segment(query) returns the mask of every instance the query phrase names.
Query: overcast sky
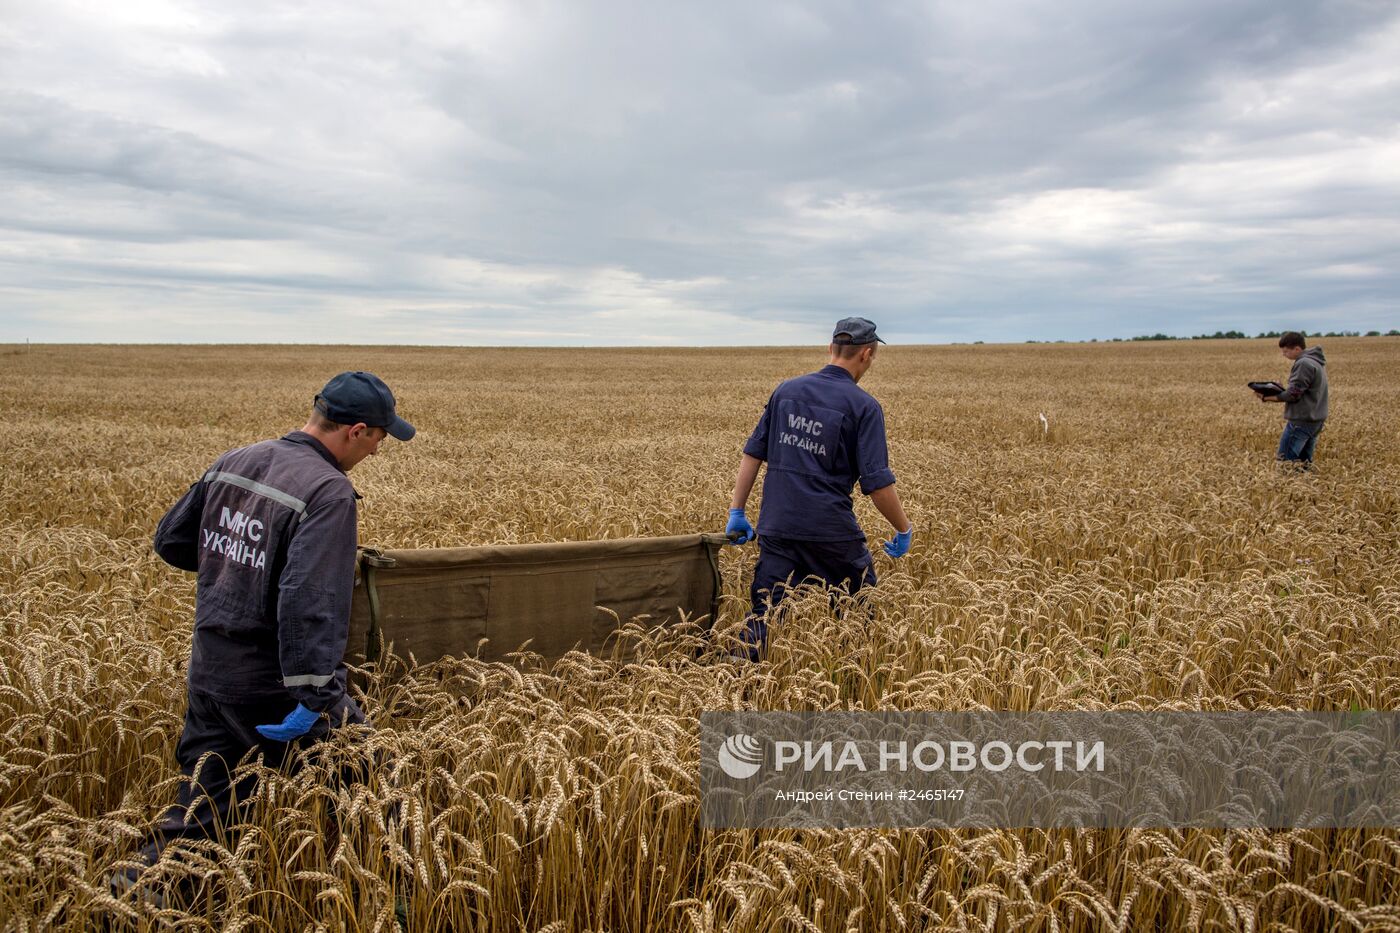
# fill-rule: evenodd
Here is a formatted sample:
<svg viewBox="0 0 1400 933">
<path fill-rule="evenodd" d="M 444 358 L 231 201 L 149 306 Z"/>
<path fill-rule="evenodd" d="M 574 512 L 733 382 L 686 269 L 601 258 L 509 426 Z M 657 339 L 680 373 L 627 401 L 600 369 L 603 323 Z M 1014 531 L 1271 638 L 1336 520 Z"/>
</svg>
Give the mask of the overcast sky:
<svg viewBox="0 0 1400 933">
<path fill-rule="evenodd" d="M 824 342 L 836 317 L 869 316 L 894 343 L 1102 338 L 1165 331 L 1400 328 L 1400 4 L 1390 0 L 1218 0 L 886 3 L 458 2 L 313 3 L 0 0 L 0 341 L 265 341 L 445 344 L 795 344 Z"/>
</svg>

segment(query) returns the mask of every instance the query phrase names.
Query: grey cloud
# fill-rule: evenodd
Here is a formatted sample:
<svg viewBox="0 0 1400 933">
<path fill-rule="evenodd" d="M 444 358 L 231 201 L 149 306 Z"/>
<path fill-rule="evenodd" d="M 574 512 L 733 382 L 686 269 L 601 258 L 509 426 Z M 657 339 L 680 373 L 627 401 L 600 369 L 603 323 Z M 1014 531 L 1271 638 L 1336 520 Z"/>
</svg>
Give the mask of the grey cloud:
<svg viewBox="0 0 1400 933">
<path fill-rule="evenodd" d="M 1394 104 L 1400 52 L 1394 6 L 1367 2 L 1181 2 L 1166 4 L 718 4 L 693 7 L 636 3 L 500 5 L 477 23 L 446 18 L 434 7 L 314 13 L 278 7 L 209 8 L 189 33 L 148 31 L 106 48 L 63 12 L 33 13 L 33 46 L 0 65 L 0 177 L 23 193 L 0 207 L 0 282 L 15 307 L 42 308 L 46 285 L 69 274 L 123 288 L 224 289 L 274 317 L 310 295 L 375 308 L 406 330 L 415 313 L 437 333 L 454 315 L 464 335 L 502 307 L 546 338 L 591 332 L 574 324 L 597 312 L 735 315 L 753 324 L 733 341 L 756 343 L 854 311 L 910 333 L 960 339 L 1089 337 L 1191 327 L 1193 317 L 1248 329 L 1309 309 L 1354 309 L 1356 326 L 1380 325 L 1398 284 L 1385 257 L 1400 247 L 1394 223 L 1400 180 L 1384 156 L 1400 154 Z M 108 91 L 55 79 L 38 55 L 83 73 L 78 49 L 119 84 Z M 49 255 L 49 238 L 78 239 L 75 255 Z M 272 245 L 227 256 L 232 239 Z M 156 243 L 180 244 L 163 270 Z"/>
<path fill-rule="evenodd" d="M 170 131 L 72 107 L 60 100 L 31 93 L 11 92 L 0 94 L 0 166 L 38 174 L 96 176 L 124 185 L 156 192 L 193 190 L 215 197 L 238 193 L 241 181 L 258 172 L 257 160 L 245 154 L 229 151 L 186 133 Z"/>
</svg>

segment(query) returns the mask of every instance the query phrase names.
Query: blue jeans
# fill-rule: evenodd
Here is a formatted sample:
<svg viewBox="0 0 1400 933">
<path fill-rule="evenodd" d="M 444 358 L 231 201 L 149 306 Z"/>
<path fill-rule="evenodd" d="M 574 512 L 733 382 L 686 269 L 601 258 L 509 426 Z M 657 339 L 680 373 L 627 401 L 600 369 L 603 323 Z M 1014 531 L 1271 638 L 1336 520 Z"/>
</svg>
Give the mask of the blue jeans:
<svg viewBox="0 0 1400 933">
<path fill-rule="evenodd" d="M 1277 455 L 1278 461 L 1302 462 L 1306 465 L 1312 462 L 1317 439 L 1324 426 L 1323 422 L 1312 423 L 1287 421 L 1280 439 Z"/>
</svg>

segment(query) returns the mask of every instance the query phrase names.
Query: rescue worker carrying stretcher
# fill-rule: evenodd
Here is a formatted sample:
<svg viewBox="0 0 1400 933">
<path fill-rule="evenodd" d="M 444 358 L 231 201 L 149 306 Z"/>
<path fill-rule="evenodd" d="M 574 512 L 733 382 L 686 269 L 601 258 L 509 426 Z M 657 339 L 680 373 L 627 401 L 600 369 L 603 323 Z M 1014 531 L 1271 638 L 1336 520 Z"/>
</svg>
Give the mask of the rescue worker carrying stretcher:
<svg viewBox="0 0 1400 933">
<path fill-rule="evenodd" d="M 280 768 L 297 747 L 325 737 L 335 725 L 365 723 L 363 712 L 347 694 L 344 662 L 357 546 L 357 495 L 345 473 L 378 450 L 386 435 L 408 442 L 416 430 L 396 414 L 394 396 L 382 380 L 368 372 L 344 372 L 331 379 L 317 396 L 307 424 L 299 431 L 224 453 L 159 522 L 153 546 L 168 564 L 197 574 L 197 597 L 187 693 L 188 706 L 175 756 L 185 775 L 176 804 L 167 810 L 139 855 L 149 867 L 173 839 L 210 837 L 236 819 L 230 800 L 247 801 L 254 787 L 247 778 L 233 786 L 231 771 L 251 749 L 260 753 L 267 767 Z M 137 887 L 142 897 L 154 897 L 139 881 L 141 868 L 129 868 L 112 876 L 114 894 Z M 196 777 L 194 767 L 208 754 Z"/>
<path fill-rule="evenodd" d="M 766 611 L 785 597 L 787 588 L 813 578 L 851 593 L 876 582 L 872 558 L 853 510 L 852 491 L 856 481 L 897 533 L 882 545 L 889 557 L 903 557 L 910 549 L 913 527 L 902 507 L 889 464 L 883 412 L 880 403 L 856 385 L 872 364 L 879 342 L 874 323 L 862 318 L 847 318 L 837 322 L 831 343 L 829 364 L 821 370 L 782 382 L 770 397 L 755 430 L 745 444 L 725 532 L 739 545 L 758 537 L 760 553 L 751 588 L 752 605 L 744 636 L 749 660 L 757 660 L 767 643 Z M 744 508 L 763 462 L 767 465 L 757 536 Z"/>
</svg>

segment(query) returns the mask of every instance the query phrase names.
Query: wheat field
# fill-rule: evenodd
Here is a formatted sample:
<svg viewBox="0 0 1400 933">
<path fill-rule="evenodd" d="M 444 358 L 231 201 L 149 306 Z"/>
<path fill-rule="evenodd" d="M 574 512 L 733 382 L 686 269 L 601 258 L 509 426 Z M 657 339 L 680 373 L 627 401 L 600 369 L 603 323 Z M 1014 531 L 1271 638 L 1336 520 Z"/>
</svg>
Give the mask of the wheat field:
<svg viewBox="0 0 1400 933">
<path fill-rule="evenodd" d="M 327 744 L 298 775 L 264 774 L 249 822 L 227 838 L 187 848 L 155 869 L 170 902 L 163 910 L 107 894 L 106 880 L 173 796 L 195 587 L 190 576 L 164 566 L 149 549 L 156 520 L 222 450 L 299 428 L 322 382 L 341 369 L 371 369 L 386 379 L 420 434 L 357 467 L 362 544 L 422 548 L 721 531 L 741 445 L 777 380 L 821 366 L 822 348 L 602 350 L 231 347 L 0 347 L 0 776 L 0 928 L 7 930 L 735 930 L 1400 930 L 1400 831 L 1019 830 L 701 831 L 698 822 L 698 713 L 723 709 L 1174 710 L 1400 709 L 1400 338 L 1325 339 L 1333 409 L 1312 474 L 1282 473 L 1272 461 L 1281 410 L 1259 404 L 1242 383 L 1287 374 L 1273 340 L 884 348 L 863 384 L 885 405 L 898 487 L 916 527 L 913 553 L 897 563 L 878 553 L 873 618 L 857 626 L 816 595 L 792 604 L 765 663 L 742 667 L 696 656 L 695 632 L 630 630 L 626 653 L 491 665 L 466 657 L 419 665 L 406 658 L 368 680 L 362 703 L 377 729 Z M 740 623 L 755 549 L 725 548 L 723 631 Z M 857 512 L 873 537 L 889 530 L 863 498 Z M 348 785 L 329 778 L 351 766 L 365 777 Z"/>
</svg>

